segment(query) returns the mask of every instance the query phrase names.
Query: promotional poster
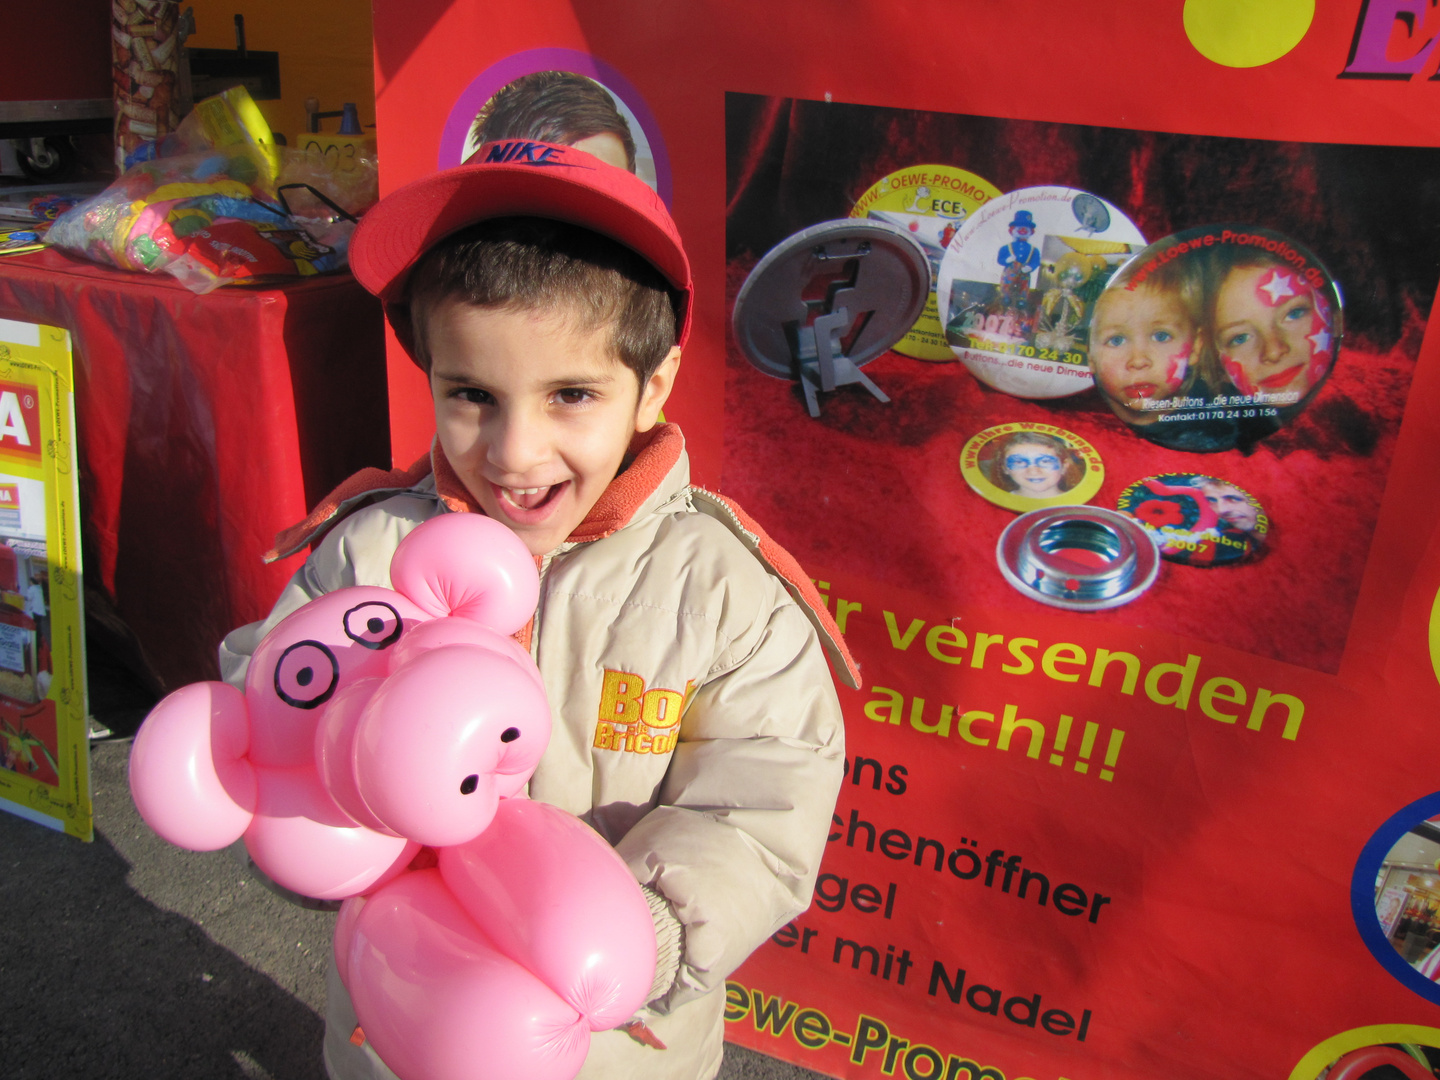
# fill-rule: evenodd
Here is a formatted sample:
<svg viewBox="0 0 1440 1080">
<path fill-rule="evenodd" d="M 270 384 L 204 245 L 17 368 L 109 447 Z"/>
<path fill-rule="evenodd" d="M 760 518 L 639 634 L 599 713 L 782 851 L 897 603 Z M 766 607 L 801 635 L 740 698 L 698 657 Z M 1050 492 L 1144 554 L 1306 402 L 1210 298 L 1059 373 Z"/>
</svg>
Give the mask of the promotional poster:
<svg viewBox="0 0 1440 1080">
<path fill-rule="evenodd" d="M 862 670 L 862 688 L 840 691 L 847 727 L 846 775 L 813 905 L 757 951 L 727 985 L 727 1038 L 835 1077 L 988 1080 L 1434 1076 L 1440 1065 L 1440 769 L 1429 759 L 1440 725 L 1440 496 L 1430 458 L 1440 432 L 1440 332 L 1432 315 L 1440 276 L 1440 18 L 1427 0 L 1132 5 L 1015 3 L 809 4 L 547 1 L 497 15 L 480 2 L 375 3 L 382 190 L 458 162 L 491 131 L 555 140 L 560 128 L 506 129 L 522 100 L 579 102 L 605 119 L 583 148 L 644 178 L 671 206 L 695 268 L 697 318 L 668 416 L 684 428 L 696 481 L 738 501 L 812 576 Z M 424 378 L 391 349 L 392 441 L 397 464 L 423 453 L 434 428 Z"/>
<path fill-rule="evenodd" d="M 0 808 L 88 841 L 92 834 L 77 483 L 73 434 L 73 375 L 69 333 L 58 328 L 0 319 Z"/>
</svg>

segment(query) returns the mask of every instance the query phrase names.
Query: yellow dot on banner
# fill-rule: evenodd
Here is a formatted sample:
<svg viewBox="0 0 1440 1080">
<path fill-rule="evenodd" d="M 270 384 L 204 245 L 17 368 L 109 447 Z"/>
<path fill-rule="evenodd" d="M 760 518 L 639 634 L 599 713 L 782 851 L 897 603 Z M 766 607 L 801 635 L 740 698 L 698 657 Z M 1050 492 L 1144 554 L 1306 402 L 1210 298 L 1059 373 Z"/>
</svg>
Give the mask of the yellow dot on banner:
<svg viewBox="0 0 1440 1080">
<path fill-rule="evenodd" d="M 1183 22 L 1187 36 L 1196 49 L 1209 60 L 1228 67 L 1245 68 L 1267 64 L 1287 54 L 1303 39 L 1313 20 L 1316 0 L 1185 0 Z"/>
<path fill-rule="evenodd" d="M 1433 603 L 1428 628 L 1428 641 L 1431 660 L 1437 679 L 1440 679 L 1440 592 L 1438 592 Z"/>
</svg>

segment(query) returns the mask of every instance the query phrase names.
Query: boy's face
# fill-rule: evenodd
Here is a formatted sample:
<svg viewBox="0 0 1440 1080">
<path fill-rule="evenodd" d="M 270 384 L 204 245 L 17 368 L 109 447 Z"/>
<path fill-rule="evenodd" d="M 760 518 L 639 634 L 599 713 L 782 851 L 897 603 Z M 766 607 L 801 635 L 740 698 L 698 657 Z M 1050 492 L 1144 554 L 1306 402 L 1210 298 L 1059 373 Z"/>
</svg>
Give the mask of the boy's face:
<svg viewBox="0 0 1440 1080">
<path fill-rule="evenodd" d="M 425 315 L 431 384 L 439 442 L 452 466 L 484 511 L 516 532 L 535 556 L 554 550 L 582 522 L 620 468 L 633 434 L 652 428 L 672 386 L 680 355 L 676 347 L 642 388 L 633 372 L 613 355 L 605 326 L 589 332 L 573 329 L 563 316 L 532 310 L 497 310 L 449 300 L 437 304 Z"/>
<path fill-rule="evenodd" d="M 1098 303 L 1091 341 L 1090 354 L 1096 378 L 1106 396 L 1128 414 L 1152 420 L 1156 412 L 1144 409 L 1145 400 L 1169 398 L 1179 391 L 1186 379 L 1196 340 L 1196 328 L 1179 298 L 1167 291 L 1141 287 L 1134 290 L 1119 288 L 1105 292 Z"/>
<path fill-rule="evenodd" d="M 1243 394 L 1290 392 L 1301 398 L 1325 373 L 1331 360 L 1331 339 L 1324 302 L 1296 274 L 1279 266 L 1242 267 L 1229 273 L 1219 291 L 1216 302 L 1216 344 L 1227 375 Z"/>
</svg>

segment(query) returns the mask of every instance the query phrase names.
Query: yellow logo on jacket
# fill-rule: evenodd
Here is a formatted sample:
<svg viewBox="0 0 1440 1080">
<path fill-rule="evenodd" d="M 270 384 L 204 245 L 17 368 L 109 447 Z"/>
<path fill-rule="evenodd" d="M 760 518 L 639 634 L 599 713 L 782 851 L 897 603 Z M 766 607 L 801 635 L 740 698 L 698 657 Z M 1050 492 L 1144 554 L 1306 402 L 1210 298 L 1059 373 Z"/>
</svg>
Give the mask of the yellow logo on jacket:
<svg viewBox="0 0 1440 1080">
<path fill-rule="evenodd" d="M 696 687 L 693 680 L 687 682 L 684 693 L 661 688 L 647 689 L 644 679 L 637 674 L 607 669 L 605 673 L 593 746 L 598 749 L 630 753 L 666 754 L 674 749 L 685 704 Z"/>
</svg>

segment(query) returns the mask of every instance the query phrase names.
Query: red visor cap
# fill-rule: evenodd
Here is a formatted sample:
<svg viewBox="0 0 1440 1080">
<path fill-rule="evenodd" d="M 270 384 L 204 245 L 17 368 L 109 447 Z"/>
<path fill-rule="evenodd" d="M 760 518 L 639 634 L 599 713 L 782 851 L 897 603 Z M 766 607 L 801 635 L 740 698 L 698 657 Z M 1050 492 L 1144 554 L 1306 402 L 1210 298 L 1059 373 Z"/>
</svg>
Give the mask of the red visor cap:
<svg viewBox="0 0 1440 1080">
<path fill-rule="evenodd" d="M 636 176 L 572 147 L 529 140 L 505 140 L 482 145 L 463 165 L 419 179 L 387 195 L 364 215 L 350 240 L 349 265 L 358 282 L 383 301 L 388 316 L 408 350 L 408 320 L 395 308 L 404 302 L 409 274 L 423 253 L 444 237 L 477 222 L 497 217 L 530 216 L 558 220 L 585 227 L 619 242 L 644 257 L 684 297 L 676 344 L 684 345 L 691 325 L 692 283 L 689 263 L 675 223 L 657 193 Z"/>
</svg>

